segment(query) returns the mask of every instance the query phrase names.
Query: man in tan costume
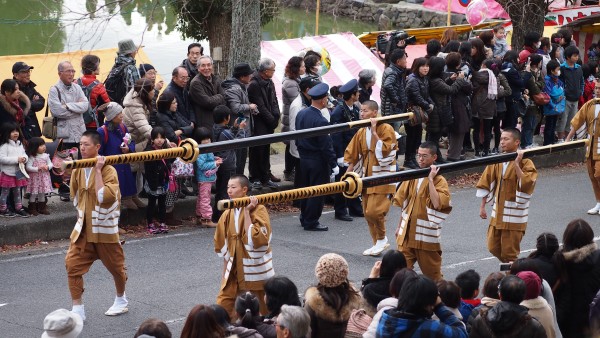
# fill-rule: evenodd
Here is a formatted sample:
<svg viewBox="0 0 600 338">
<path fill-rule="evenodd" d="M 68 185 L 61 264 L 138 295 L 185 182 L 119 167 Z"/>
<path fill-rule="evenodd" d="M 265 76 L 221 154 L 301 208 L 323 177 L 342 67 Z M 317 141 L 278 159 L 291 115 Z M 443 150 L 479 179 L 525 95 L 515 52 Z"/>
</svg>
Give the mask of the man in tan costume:
<svg viewBox="0 0 600 338">
<path fill-rule="evenodd" d="M 402 182 L 393 199 L 393 205 L 401 207 L 401 216 L 396 233 L 396 241 L 399 249 L 406 257 L 408 268 L 413 268 L 416 261 L 423 274 L 436 281 L 444 278 L 441 272 L 442 254 L 440 241 L 441 237 L 441 230 L 443 223 L 452 209 L 447 181 L 444 177 L 438 174 L 439 168 L 433 164 L 437 159 L 437 145 L 429 140 L 421 144 L 417 153 L 417 161 L 421 169 L 432 168 L 428 177 Z"/>
<path fill-rule="evenodd" d="M 516 260 L 520 252 L 520 242 L 525 233 L 528 219 L 529 202 L 533 194 L 537 177 L 536 167 L 530 159 L 523 159 L 523 151 L 519 149 L 521 134 L 516 128 L 506 128 L 501 135 L 500 146 L 502 152 L 515 152 L 519 153 L 514 161 L 494 164 L 486 167 L 477 185 L 477 192 L 476 196 L 482 198 L 480 209 L 480 218 L 487 219 L 485 204 L 493 201 L 491 220 L 488 229 L 487 238 L 488 250 L 502 262 L 506 263 Z"/>
<path fill-rule="evenodd" d="M 116 171 L 112 166 L 104 166 L 104 157 L 97 154 L 100 147 L 100 135 L 94 131 L 85 131 L 81 137 L 80 142 L 80 151 L 83 158 L 97 158 L 97 165 L 93 168 L 75 169 L 72 174 L 70 184 L 70 194 L 78 213 L 77 221 L 70 237 L 71 242 L 65 260 L 69 287 L 73 304 L 72 312 L 79 314 L 85 321 L 85 314 L 82 296 L 84 291 L 83 282 L 83 275 L 88 272 L 94 261 L 100 259 L 109 272 L 113 275 L 117 293 L 114 303 L 105 314 L 109 316 L 119 315 L 128 311 L 128 303 L 125 293 L 125 286 L 127 278 L 124 253 L 119 240 L 118 226 L 120 213 L 120 194 L 118 178 Z"/>
<path fill-rule="evenodd" d="M 216 302 L 225 308 L 231 318 L 237 317 L 234 307 L 236 299 L 241 292 L 250 291 L 257 296 L 260 302 L 260 312 L 265 315 L 268 311 L 264 299 L 264 282 L 274 275 L 271 247 L 271 226 L 267 210 L 263 205 L 259 205 L 256 198 L 252 196 L 250 204 L 246 207 L 226 210 L 220 217 L 214 236 L 214 242 L 215 252 L 224 259 L 221 284 Z M 236 175 L 230 178 L 227 191 L 230 198 L 238 198 L 245 197 L 249 188 L 249 182 L 246 176 Z"/>
</svg>

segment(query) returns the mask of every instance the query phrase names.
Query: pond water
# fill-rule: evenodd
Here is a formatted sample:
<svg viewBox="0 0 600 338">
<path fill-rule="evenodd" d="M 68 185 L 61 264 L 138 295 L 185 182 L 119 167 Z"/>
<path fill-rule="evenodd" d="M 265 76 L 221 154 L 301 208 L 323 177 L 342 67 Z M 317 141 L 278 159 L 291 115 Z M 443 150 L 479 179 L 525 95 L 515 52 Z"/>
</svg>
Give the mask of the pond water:
<svg viewBox="0 0 600 338">
<path fill-rule="evenodd" d="M 4 32 L 0 37 L 0 55 L 36 54 L 80 50 L 89 50 L 116 47 L 119 40 L 130 37 L 137 43 L 142 42 L 145 51 L 163 78 L 170 78 L 170 71 L 185 58 L 187 45 L 194 40 L 182 39 L 176 28 L 177 17 L 168 5 L 166 0 L 140 0 L 122 1 L 120 7 L 115 1 L 81 0 L 5 0 L 0 2 L 0 31 Z M 284 8 L 274 20 L 263 28 L 262 36 L 263 40 L 272 40 L 294 38 L 315 34 L 315 15 L 302 10 Z M 328 15 L 320 14 L 319 34 L 327 34 L 351 31 L 358 35 L 363 32 L 376 29 L 376 25 Z M 201 41 L 207 51 L 209 42 Z"/>
</svg>

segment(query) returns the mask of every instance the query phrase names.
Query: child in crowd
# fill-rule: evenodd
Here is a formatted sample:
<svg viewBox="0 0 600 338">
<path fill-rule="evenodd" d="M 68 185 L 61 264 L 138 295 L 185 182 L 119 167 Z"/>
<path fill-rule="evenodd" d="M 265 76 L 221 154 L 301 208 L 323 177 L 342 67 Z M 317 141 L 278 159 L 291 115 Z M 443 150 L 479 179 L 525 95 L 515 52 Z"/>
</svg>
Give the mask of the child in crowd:
<svg viewBox="0 0 600 338">
<path fill-rule="evenodd" d="M 462 317 L 462 313 L 460 312 L 461 300 L 461 288 L 455 282 L 443 280 L 439 280 L 436 284 L 438 289 L 440 299 L 444 304 L 456 317 L 464 322 L 467 318 Z M 440 320 L 434 314 L 433 318 Z"/>
<path fill-rule="evenodd" d="M 223 161 L 220 157 L 215 157 L 213 153 L 205 153 L 199 155 L 196 161 L 196 178 L 198 182 L 198 196 L 196 206 L 196 215 L 199 219 L 199 225 L 203 227 L 215 228 L 216 224 L 212 220 L 212 216 L 213 212 L 210 204 L 211 200 L 211 188 L 217 177 L 216 173 Z M 194 134 L 196 141 L 200 144 L 207 144 L 211 143 L 212 133 L 210 130 L 204 127 L 201 127 L 196 130 Z"/>
<path fill-rule="evenodd" d="M 477 298 L 479 294 L 480 275 L 474 269 L 470 269 L 461 273 L 455 278 L 455 282 L 460 288 L 460 305 L 458 308 L 465 322 L 469 317 L 473 309 L 481 304 L 481 299 Z"/>
<path fill-rule="evenodd" d="M 275 326 L 264 322 L 263 318 L 260 314 L 260 303 L 256 295 L 248 291 L 247 291 L 236 298 L 235 305 L 235 310 L 239 319 L 235 325 L 250 329 L 254 329 L 264 338 L 276 338 L 277 335 Z"/>
<path fill-rule="evenodd" d="M 147 193 L 148 203 L 146 211 L 147 225 L 147 230 L 149 234 L 168 233 L 168 227 L 165 222 L 166 216 L 166 195 L 170 181 L 170 169 L 173 159 L 161 159 L 163 160 L 149 161 L 144 162 L 145 178 L 144 189 Z M 146 151 L 164 149 L 169 148 L 169 143 L 166 139 L 165 132 L 162 127 L 156 127 L 151 130 L 150 136 L 151 142 L 148 143 L 145 149 Z M 154 222 L 155 206 L 158 210 L 158 223 Z"/>
<path fill-rule="evenodd" d="M 226 105 L 219 105 L 213 111 L 213 118 L 214 122 L 213 129 L 213 139 L 217 142 L 222 142 L 237 139 L 242 139 L 246 137 L 246 133 L 245 129 L 247 125 L 245 118 L 236 118 L 231 128 L 230 123 L 232 112 Z M 236 161 L 236 150 L 227 150 L 214 153 L 214 155 L 222 159 L 222 163 L 219 167 L 217 172 L 215 202 L 227 198 L 227 185 L 230 177 L 235 175 L 237 162 Z M 212 221 L 216 223 L 222 213 L 215 207 L 213 211 Z"/>
<path fill-rule="evenodd" d="M 572 118 L 577 113 L 579 98 L 583 93 L 584 85 L 584 80 L 582 68 L 578 63 L 580 57 L 578 48 L 575 46 L 569 46 L 565 48 L 564 53 L 565 62 L 561 63 L 559 76 L 564 84 L 564 94 L 566 101 L 564 112 L 558 118 L 556 130 L 559 139 L 559 143 L 566 141 L 565 138 L 570 128 Z"/>
<path fill-rule="evenodd" d="M 28 160 L 26 165 L 26 169 L 29 175 L 28 185 L 26 190 L 30 195 L 28 208 L 28 212 L 32 215 L 36 216 L 40 214 L 48 215 L 49 213 L 47 209 L 46 194 L 52 192 L 53 188 L 51 182 L 50 171 L 53 166 L 49 156 L 46 152 L 46 145 L 44 140 L 39 137 L 34 137 L 29 140 L 27 147 L 27 152 Z"/>
<path fill-rule="evenodd" d="M 22 207 L 21 195 L 20 188 L 27 185 L 27 179 L 25 175 L 25 165 L 28 159 L 22 143 L 22 135 L 17 124 L 13 122 L 8 122 L 3 125 L 0 142 L 0 216 L 5 217 L 13 217 L 17 216 L 28 217 L 31 215 Z M 14 213 L 8 209 L 7 200 L 10 192 L 13 195 L 15 211 Z"/>
<path fill-rule="evenodd" d="M 550 60 L 547 65 L 547 74 L 545 77 L 545 86 L 544 90 L 550 97 L 549 103 L 543 106 L 543 113 L 545 117 L 544 138 L 543 145 L 550 145 L 555 143 L 555 132 L 558 119 L 565 111 L 566 101 L 564 94 L 565 90 L 564 83 L 560 78 L 561 68 L 557 60 Z"/>
<path fill-rule="evenodd" d="M 506 39 L 505 30 L 503 26 L 500 25 L 493 28 L 494 34 L 494 47 L 493 54 L 494 58 L 502 59 L 508 50 L 508 45 Z"/>
<path fill-rule="evenodd" d="M 578 107 L 579 109 L 588 101 L 594 98 L 594 91 L 597 73 L 598 73 L 598 64 L 595 62 L 589 62 L 582 66 L 582 70 L 584 79 L 584 86 L 583 93 L 580 97 Z"/>
</svg>

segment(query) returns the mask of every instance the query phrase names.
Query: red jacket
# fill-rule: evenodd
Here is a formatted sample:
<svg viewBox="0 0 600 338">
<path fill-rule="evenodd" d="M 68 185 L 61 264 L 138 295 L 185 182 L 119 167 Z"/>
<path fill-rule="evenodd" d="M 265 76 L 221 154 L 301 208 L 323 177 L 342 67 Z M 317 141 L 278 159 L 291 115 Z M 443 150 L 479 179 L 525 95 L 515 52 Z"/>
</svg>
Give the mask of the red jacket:
<svg viewBox="0 0 600 338">
<path fill-rule="evenodd" d="M 525 47 L 524 45 L 523 50 L 521 50 L 518 56 L 518 61 L 519 65 L 522 65 L 526 63 L 529 56 L 536 53 L 536 51 L 534 48 L 526 46 Z"/>
<path fill-rule="evenodd" d="M 101 81 L 99 84 L 95 86 L 90 94 L 89 101 L 90 99 L 90 107 L 95 108 L 99 105 L 110 102 L 110 99 L 107 93 L 106 89 Z M 87 86 L 96 80 L 96 76 L 92 74 L 93 75 L 82 75 L 81 80 L 83 86 Z M 96 128 L 98 127 L 95 122 L 92 122 L 86 125 L 86 127 L 91 128 Z M 103 123 L 99 121 L 101 125 Z"/>
<path fill-rule="evenodd" d="M 583 105 L 584 104 L 591 99 L 594 98 L 594 91 L 595 83 L 594 81 L 590 81 L 587 78 L 584 82 L 584 88 L 582 96 L 580 96 L 579 101 L 578 108 L 580 109 Z"/>
</svg>

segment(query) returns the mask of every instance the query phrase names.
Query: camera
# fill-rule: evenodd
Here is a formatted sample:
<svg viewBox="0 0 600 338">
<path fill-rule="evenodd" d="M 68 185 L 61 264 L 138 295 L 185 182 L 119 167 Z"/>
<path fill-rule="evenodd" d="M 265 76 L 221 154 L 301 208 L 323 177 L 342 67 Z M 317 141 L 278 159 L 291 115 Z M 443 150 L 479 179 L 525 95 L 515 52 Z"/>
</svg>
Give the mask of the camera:
<svg viewBox="0 0 600 338">
<path fill-rule="evenodd" d="M 416 44 L 416 36 L 409 36 L 407 32 L 400 30 L 402 31 L 393 31 L 388 34 L 381 34 L 377 36 L 376 46 L 377 50 L 381 53 L 387 54 L 392 52 L 397 46 L 398 42 L 404 40 L 406 45 Z"/>
</svg>

